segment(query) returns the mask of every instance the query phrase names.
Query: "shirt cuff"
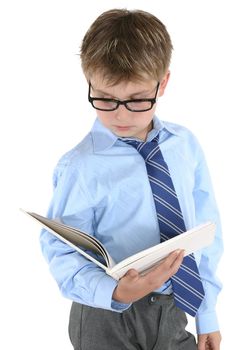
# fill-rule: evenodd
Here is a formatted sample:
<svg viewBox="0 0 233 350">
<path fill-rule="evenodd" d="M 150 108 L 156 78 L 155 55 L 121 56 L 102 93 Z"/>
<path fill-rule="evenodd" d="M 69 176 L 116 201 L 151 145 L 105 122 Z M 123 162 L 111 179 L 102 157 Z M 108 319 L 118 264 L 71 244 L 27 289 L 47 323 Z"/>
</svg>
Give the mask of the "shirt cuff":
<svg viewBox="0 0 233 350">
<path fill-rule="evenodd" d="M 94 298 L 94 304 L 97 305 L 101 305 L 102 308 L 112 310 L 117 312 L 121 312 L 129 308 L 131 304 L 126 304 L 115 301 L 112 298 L 113 293 L 117 285 L 117 281 L 115 280 L 111 277 L 107 275 L 104 275 L 100 280 L 96 288 Z"/>
<path fill-rule="evenodd" d="M 211 312 L 203 314 L 198 314 L 195 319 L 196 323 L 197 334 L 206 334 L 217 331 L 219 330 L 219 326 L 216 312 L 214 311 L 212 312 Z"/>
</svg>

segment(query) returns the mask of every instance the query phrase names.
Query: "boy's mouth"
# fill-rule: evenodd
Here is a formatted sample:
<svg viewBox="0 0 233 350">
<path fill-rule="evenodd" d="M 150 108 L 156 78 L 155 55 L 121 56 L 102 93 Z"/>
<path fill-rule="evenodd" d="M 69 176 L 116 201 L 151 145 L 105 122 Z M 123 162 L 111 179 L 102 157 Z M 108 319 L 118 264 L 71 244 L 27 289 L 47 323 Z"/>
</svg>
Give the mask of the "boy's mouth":
<svg viewBox="0 0 233 350">
<path fill-rule="evenodd" d="M 115 125 L 115 127 L 119 130 L 123 130 L 121 131 L 128 130 L 132 127 L 130 126 L 119 126 Z"/>
</svg>

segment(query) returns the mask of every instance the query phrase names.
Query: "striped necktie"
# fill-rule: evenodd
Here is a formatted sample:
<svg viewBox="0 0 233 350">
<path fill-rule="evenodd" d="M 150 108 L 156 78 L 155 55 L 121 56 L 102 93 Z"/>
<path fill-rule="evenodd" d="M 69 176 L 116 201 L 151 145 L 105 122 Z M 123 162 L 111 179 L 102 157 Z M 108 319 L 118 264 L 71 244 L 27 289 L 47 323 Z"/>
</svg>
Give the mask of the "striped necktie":
<svg viewBox="0 0 233 350">
<path fill-rule="evenodd" d="M 169 171 L 168 167 L 163 157 L 158 143 L 159 139 L 158 136 L 151 142 L 139 142 L 134 140 L 120 139 L 134 147 L 141 155 L 144 158 L 154 200 L 160 230 L 161 242 L 162 242 L 186 231 L 186 229 L 180 206 L 171 177 Z M 171 279 L 175 304 L 186 312 L 194 317 L 204 297 L 204 292 L 203 287 L 196 262 L 193 253 L 184 258 L 181 266 L 176 274 L 171 277 Z"/>
</svg>

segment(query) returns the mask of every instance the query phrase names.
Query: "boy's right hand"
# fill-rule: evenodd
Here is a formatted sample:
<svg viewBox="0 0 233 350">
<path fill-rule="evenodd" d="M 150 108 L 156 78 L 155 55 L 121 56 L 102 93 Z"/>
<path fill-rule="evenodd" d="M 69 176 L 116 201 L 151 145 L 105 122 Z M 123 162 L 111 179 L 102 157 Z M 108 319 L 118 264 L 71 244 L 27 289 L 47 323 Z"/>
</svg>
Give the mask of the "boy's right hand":
<svg viewBox="0 0 233 350">
<path fill-rule="evenodd" d="M 172 276 L 177 272 L 182 262 L 184 255 L 184 251 L 176 250 L 170 254 L 160 264 L 156 266 L 145 275 L 141 275 L 134 269 L 129 270 L 119 281 L 118 284 L 113 293 L 113 299 L 118 302 L 128 304 L 140 299 L 155 290 L 159 288 Z"/>
</svg>

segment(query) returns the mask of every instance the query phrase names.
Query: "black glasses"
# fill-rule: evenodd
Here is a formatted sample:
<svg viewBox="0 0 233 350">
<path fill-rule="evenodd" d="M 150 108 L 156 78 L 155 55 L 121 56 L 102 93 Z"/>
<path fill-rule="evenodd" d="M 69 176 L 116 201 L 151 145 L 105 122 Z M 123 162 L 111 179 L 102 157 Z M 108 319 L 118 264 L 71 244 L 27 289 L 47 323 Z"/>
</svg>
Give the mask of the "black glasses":
<svg viewBox="0 0 233 350">
<path fill-rule="evenodd" d="M 91 87 L 91 83 L 89 81 L 88 100 L 92 105 L 95 109 L 103 111 L 112 111 L 116 110 L 119 106 L 120 105 L 124 105 L 129 111 L 136 112 L 142 112 L 146 111 L 151 110 L 154 104 L 156 103 L 158 91 L 159 90 L 160 82 L 158 82 L 156 88 L 155 97 L 153 98 L 141 99 L 135 99 L 125 100 L 121 101 L 116 99 L 104 98 L 91 97 L 90 94 Z"/>
</svg>

